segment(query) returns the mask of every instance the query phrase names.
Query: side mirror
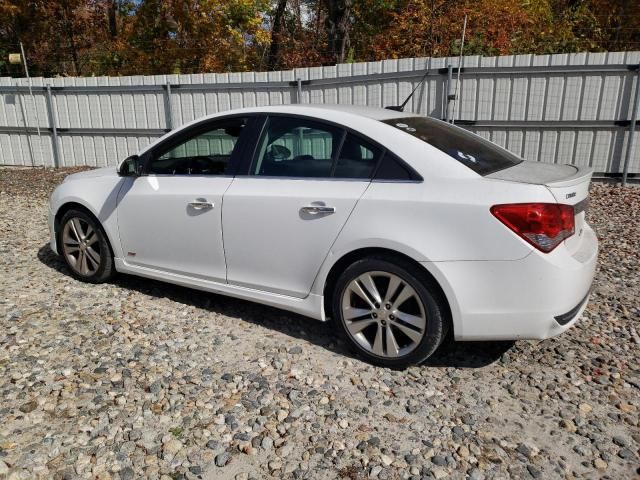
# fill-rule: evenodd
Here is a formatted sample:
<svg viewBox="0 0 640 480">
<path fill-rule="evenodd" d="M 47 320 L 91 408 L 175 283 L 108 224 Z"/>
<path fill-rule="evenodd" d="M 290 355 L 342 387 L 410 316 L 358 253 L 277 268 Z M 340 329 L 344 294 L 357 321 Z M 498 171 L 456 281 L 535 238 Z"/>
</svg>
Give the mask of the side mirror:
<svg viewBox="0 0 640 480">
<path fill-rule="evenodd" d="M 142 163 L 140 157 L 137 155 L 133 155 L 126 158 L 121 164 L 119 168 L 118 172 L 120 176 L 131 176 L 136 177 L 142 175 Z"/>
</svg>

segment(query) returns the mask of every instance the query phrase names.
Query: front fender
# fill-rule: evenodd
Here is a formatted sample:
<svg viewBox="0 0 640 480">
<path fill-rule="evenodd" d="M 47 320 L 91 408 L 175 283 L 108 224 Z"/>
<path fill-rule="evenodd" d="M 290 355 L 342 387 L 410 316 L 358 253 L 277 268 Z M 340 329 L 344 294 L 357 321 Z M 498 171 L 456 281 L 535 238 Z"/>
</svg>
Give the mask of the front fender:
<svg viewBox="0 0 640 480">
<path fill-rule="evenodd" d="M 96 217 L 101 224 L 106 234 L 116 258 L 122 258 L 122 251 L 118 231 L 116 209 L 119 190 L 132 179 L 118 177 L 75 178 L 64 182 L 55 189 L 50 198 L 49 207 L 51 219 L 50 224 L 53 246 L 55 241 L 55 230 L 57 226 L 54 221 L 62 208 L 70 204 L 76 204 L 83 207 Z"/>
</svg>

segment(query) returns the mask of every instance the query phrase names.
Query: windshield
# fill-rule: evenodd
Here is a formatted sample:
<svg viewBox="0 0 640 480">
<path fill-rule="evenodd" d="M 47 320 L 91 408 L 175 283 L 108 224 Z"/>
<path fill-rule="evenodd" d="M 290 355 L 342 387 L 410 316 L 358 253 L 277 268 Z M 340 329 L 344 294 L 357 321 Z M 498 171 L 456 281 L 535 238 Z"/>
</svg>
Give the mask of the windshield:
<svg viewBox="0 0 640 480">
<path fill-rule="evenodd" d="M 513 166 L 522 162 L 522 160 L 508 151 L 480 137 L 460 128 L 455 127 L 447 123 L 430 118 L 416 116 L 384 120 L 383 122 L 407 133 L 437 148 L 456 160 L 462 163 L 477 173 L 484 176 Z"/>
</svg>

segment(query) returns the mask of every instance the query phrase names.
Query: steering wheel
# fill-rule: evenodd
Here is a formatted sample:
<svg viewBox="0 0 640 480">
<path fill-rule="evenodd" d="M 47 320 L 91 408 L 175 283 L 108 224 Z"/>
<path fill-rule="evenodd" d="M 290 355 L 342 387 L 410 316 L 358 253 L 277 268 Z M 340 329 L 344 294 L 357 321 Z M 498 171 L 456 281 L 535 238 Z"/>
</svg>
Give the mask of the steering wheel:
<svg viewBox="0 0 640 480">
<path fill-rule="evenodd" d="M 273 144 L 269 146 L 268 154 L 272 160 L 276 161 L 280 161 L 288 159 L 291 155 L 291 151 L 286 147 L 281 145 Z"/>
</svg>

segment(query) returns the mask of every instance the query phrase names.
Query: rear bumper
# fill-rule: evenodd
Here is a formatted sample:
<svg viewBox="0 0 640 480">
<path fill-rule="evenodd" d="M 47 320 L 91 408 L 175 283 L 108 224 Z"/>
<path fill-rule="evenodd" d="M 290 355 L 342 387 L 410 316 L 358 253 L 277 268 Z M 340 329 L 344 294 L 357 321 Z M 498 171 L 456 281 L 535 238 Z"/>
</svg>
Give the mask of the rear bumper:
<svg viewBox="0 0 640 480">
<path fill-rule="evenodd" d="M 583 309 L 587 304 L 589 299 L 588 293 L 583 300 L 577 305 L 572 309 L 570 311 L 560 315 L 555 316 L 554 318 L 559 325 L 563 326 L 568 324 L 578 317 L 579 313 L 581 313 Z"/>
<path fill-rule="evenodd" d="M 562 245 L 549 254 L 534 251 L 523 259 L 514 261 L 485 261 L 441 262 L 424 266 L 434 273 L 451 303 L 455 340 L 495 340 L 544 339 L 560 334 L 572 326 L 580 317 L 588 302 L 588 297 L 595 272 L 598 248 L 597 237 L 591 228 L 585 225 L 579 249 L 572 254 Z"/>
</svg>

